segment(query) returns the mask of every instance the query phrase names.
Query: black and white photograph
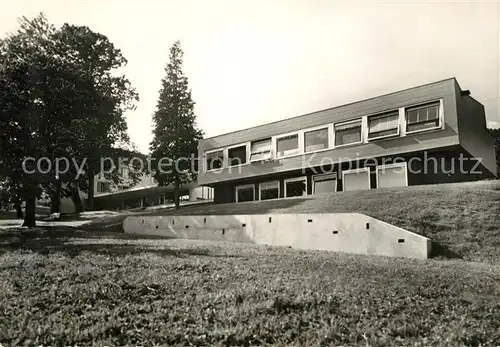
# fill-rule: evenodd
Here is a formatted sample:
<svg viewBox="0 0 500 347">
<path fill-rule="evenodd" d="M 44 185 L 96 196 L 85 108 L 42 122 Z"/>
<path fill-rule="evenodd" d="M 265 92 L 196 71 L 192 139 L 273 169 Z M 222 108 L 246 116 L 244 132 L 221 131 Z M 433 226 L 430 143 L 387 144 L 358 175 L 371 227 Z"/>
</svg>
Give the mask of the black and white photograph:
<svg viewBox="0 0 500 347">
<path fill-rule="evenodd" d="M 0 347 L 154 346 L 437 347 L 500 347 L 500 1 L 371 0 L 0 0 Z"/>
</svg>

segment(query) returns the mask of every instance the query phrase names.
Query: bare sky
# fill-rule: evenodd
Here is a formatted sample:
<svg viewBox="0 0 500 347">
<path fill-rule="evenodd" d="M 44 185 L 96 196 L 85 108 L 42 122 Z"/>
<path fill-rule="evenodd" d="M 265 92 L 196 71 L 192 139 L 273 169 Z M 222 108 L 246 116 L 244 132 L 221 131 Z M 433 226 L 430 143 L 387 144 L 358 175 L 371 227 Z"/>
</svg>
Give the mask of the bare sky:
<svg viewBox="0 0 500 347">
<path fill-rule="evenodd" d="M 171 44 L 179 38 L 185 54 L 184 67 L 193 93 L 199 125 L 208 137 L 355 101 L 455 76 L 463 89 L 471 89 L 471 95 L 484 104 L 490 127 L 500 127 L 500 68 L 500 1 L 479 2 L 471 1 L 397 1 L 271 0 L 84 0 L 37 1 L 17 0 L 0 0 L 0 36 L 17 29 L 17 17 L 24 16 L 32 17 L 43 11 L 50 21 L 58 26 L 65 22 L 86 26 L 107 36 L 122 51 L 129 62 L 125 73 L 139 92 L 141 99 L 136 110 L 127 115 L 131 139 L 143 152 L 147 152 L 151 136 L 151 122 Z"/>
</svg>

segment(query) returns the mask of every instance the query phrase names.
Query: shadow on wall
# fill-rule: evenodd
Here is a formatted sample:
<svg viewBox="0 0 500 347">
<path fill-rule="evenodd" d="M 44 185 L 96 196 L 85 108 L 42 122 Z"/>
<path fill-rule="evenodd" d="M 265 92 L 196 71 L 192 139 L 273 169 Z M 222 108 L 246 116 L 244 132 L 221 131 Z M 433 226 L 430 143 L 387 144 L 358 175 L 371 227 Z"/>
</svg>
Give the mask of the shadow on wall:
<svg viewBox="0 0 500 347">
<path fill-rule="evenodd" d="M 241 216 L 231 214 L 225 215 L 192 215 L 188 215 L 132 216 L 124 221 L 124 228 L 129 234 L 162 236 L 172 238 L 217 241 L 248 242 L 253 242 L 246 233 L 247 225 L 246 227 L 247 219 Z"/>
</svg>

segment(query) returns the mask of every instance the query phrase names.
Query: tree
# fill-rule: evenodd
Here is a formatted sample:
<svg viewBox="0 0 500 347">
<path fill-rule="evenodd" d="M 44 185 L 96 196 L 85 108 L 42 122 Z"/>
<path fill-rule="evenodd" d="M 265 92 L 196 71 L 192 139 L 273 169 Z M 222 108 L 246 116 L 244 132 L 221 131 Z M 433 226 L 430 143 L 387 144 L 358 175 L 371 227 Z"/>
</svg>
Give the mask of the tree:
<svg viewBox="0 0 500 347">
<path fill-rule="evenodd" d="M 197 128 L 193 102 L 191 96 L 191 92 L 188 88 L 188 80 L 182 71 L 183 53 L 179 41 L 176 41 L 170 49 L 169 62 L 165 70 L 167 76 L 162 79 L 162 85 L 156 110 L 153 116 L 154 129 L 153 134 L 153 139 L 150 144 L 150 154 L 155 160 L 155 169 L 153 176 L 161 187 L 174 183 L 174 199 L 176 208 L 179 208 L 180 192 L 180 185 L 196 180 L 196 171 L 193 163 L 197 153 L 197 144 L 204 134 Z"/>
<path fill-rule="evenodd" d="M 66 73 L 68 69 L 64 67 L 55 51 L 52 39 L 55 29 L 46 20 L 43 15 L 30 21 L 24 18 L 20 20 L 21 28 L 16 32 L 0 42 L 0 158 L 2 158 L 1 175 L 8 178 L 12 193 L 26 201 L 26 212 L 23 225 L 31 227 L 35 226 L 35 200 L 41 192 L 41 185 L 46 178 L 33 162 L 26 165 L 25 159 L 29 157 L 36 158 L 49 157 L 50 148 L 56 141 L 49 135 L 60 131 L 61 122 L 50 122 L 56 118 L 64 122 L 67 118 L 57 111 L 67 111 L 58 104 L 57 96 L 65 89 L 71 90 L 72 80 L 67 78 Z"/>
<path fill-rule="evenodd" d="M 115 145 L 125 146 L 129 145 L 129 140 L 124 112 L 135 107 L 135 103 L 138 99 L 138 95 L 125 76 L 116 76 L 113 72 L 117 69 L 124 67 L 127 62 L 120 50 L 116 49 L 106 36 L 92 31 L 87 27 L 64 24 L 57 34 L 57 40 L 58 50 L 70 57 L 83 73 L 86 78 L 93 82 L 89 93 L 83 95 L 86 99 L 86 117 L 80 118 L 72 124 L 74 128 L 73 133 L 77 135 L 79 147 L 75 150 L 74 156 L 86 161 L 86 172 L 79 177 L 80 182 L 71 182 L 72 188 L 71 195 L 78 204 L 79 196 L 75 190 L 77 186 L 87 193 L 88 210 L 94 210 L 94 178 L 100 167 L 100 161 L 102 157 L 116 156 L 120 151 Z M 118 180 L 116 172 L 112 177 L 114 181 Z M 86 187 L 81 181 L 87 182 Z"/>
<path fill-rule="evenodd" d="M 490 133 L 491 133 L 495 140 L 495 150 L 496 154 L 497 170 L 497 174 L 500 178 L 500 128 L 496 128 L 498 129 L 489 129 Z"/>
<path fill-rule="evenodd" d="M 64 182 L 69 187 L 80 187 L 84 178 L 93 188 L 93 180 L 99 156 L 110 151 L 116 143 L 128 142 L 127 126 L 122 112 L 132 107 L 138 97 L 125 76 L 115 76 L 111 73 L 113 69 L 124 66 L 126 61 L 121 54 L 103 35 L 94 33 L 85 27 L 76 27 L 65 24 L 60 30 L 49 24 L 45 16 L 41 15 L 32 20 L 21 18 L 20 29 L 0 42 L 0 177 L 7 177 L 13 192 L 27 202 L 24 226 L 35 226 L 35 200 L 44 189 L 52 193 L 54 199 L 59 201 Z M 45 158 L 52 162 L 59 157 L 71 158 L 81 163 L 86 158 L 87 164 L 84 177 L 77 180 L 74 169 L 67 174 L 59 176 L 52 170 L 42 170 L 33 162 L 26 164 L 25 159 L 31 157 L 36 159 Z M 94 192 L 90 188 L 89 195 Z"/>
</svg>

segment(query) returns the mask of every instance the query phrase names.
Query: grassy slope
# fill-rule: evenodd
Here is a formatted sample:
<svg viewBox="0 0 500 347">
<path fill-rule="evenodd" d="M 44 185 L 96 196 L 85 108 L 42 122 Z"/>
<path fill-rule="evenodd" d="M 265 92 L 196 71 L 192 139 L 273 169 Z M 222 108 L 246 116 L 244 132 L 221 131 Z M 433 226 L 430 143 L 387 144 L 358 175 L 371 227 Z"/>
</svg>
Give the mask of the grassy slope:
<svg viewBox="0 0 500 347">
<path fill-rule="evenodd" d="M 384 189 L 350 192 L 341 192 L 312 199 L 290 199 L 264 202 L 186 207 L 178 211 L 172 210 L 159 211 L 153 214 L 235 214 L 258 213 L 308 213 L 331 212 L 360 212 L 426 236 L 437 242 L 441 252 L 468 260 L 500 263 L 500 181 L 483 181 L 479 182 L 418 186 L 393 189 Z"/>
<path fill-rule="evenodd" d="M 326 203 L 336 211 L 355 210 L 428 237 L 449 251 L 449 255 L 454 255 L 468 260 L 500 263 L 500 181 L 493 182 L 480 182 L 465 184 L 456 184 L 424 186 L 398 190 L 394 189 L 381 190 L 377 195 L 371 192 L 360 192 L 353 194 L 345 201 L 334 200 L 331 196 Z"/>
<path fill-rule="evenodd" d="M 492 346 L 500 344 L 500 266 L 457 261 L 423 261 L 351 255 L 277 248 L 183 240 L 136 240 L 130 237 L 105 238 L 85 233 L 64 235 L 56 230 L 58 238 L 46 234 L 37 239 L 24 239 L 21 250 L 15 239 L 4 236 L 0 251 L 0 343 L 5 346 L 38 345 L 205 345 L 246 346 L 250 345 L 313 346 Z"/>
</svg>

